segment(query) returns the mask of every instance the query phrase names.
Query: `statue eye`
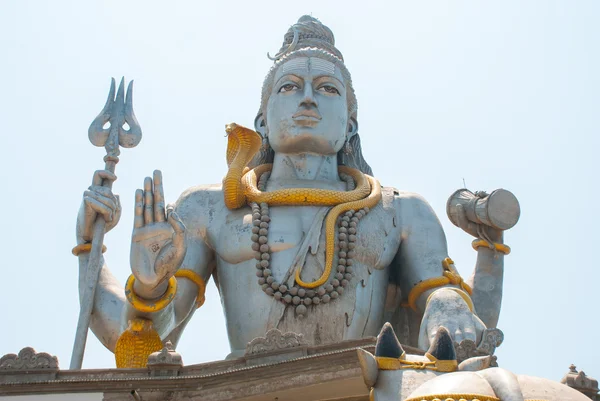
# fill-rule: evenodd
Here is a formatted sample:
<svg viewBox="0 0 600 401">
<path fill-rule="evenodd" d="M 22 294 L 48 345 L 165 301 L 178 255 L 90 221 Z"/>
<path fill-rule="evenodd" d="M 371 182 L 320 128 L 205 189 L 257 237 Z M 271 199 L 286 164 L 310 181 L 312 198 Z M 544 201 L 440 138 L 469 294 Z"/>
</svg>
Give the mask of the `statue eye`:
<svg viewBox="0 0 600 401">
<path fill-rule="evenodd" d="M 332 94 L 336 94 L 338 95 L 340 94 L 337 88 L 331 85 L 324 85 L 320 87 L 319 86 L 318 90 L 324 92 Z"/>
<path fill-rule="evenodd" d="M 299 89 L 299 85 L 289 83 L 284 85 L 279 89 L 279 93 L 290 92 Z"/>
</svg>

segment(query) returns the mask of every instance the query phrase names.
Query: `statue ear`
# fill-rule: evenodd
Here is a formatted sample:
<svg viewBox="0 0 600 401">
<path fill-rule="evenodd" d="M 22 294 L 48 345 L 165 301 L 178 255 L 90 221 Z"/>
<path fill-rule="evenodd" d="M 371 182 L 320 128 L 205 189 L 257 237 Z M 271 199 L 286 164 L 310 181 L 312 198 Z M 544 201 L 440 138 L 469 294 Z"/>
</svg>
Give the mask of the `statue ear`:
<svg viewBox="0 0 600 401">
<path fill-rule="evenodd" d="M 348 123 L 348 129 L 347 138 L 349 139 L 353 136 L 358 132 L 358 123 L 355 117 L 350 117 Z"/>
<path fill-rule="evenodd" d="M 369 389 L 375 386 L 377 380 L 379 369 L 375 357 L 370 353 L 362 349 L 357 349 L 358 358 L 362 373 L 364 382 Z"/>
<path fill-rule="evenodd" d="M 448 331 L 445 327 L 441 326 L 438 330 L 433 340 L 427 353 L 439 360 L 456 360 L 456 352 L 454 346 L 453 341 Z"/>
<path fill-rule="evenodd" d="M 262 137 L 264 139 L 267 135 L 267 131 L 266 120 L 264 117 L 263 113 L 259 113 L 261 114 L 258 114 L 254 121 L 254 123 L 255 131 L 259 133 Z"/>
</svg>

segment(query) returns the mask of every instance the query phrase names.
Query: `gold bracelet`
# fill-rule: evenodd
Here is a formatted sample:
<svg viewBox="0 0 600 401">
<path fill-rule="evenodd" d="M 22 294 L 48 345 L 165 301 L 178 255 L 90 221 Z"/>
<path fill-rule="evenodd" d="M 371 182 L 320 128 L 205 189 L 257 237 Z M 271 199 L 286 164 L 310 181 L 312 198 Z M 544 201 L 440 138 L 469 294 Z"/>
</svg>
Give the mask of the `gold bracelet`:
<svg viewBox="0 0 600 401">
<path fill-rule="evenodd" d="M 458 285 L 467 293 L 472 295 L 472 290 L 470 286 L 465 283 L 454 267 L 454 262 L 449 257 L 442 260 L 443 272 L 443 276 L 427 279 L 415 285 L 409 293 L 407 302 L 403 303 L 402 306 L 408 306 L 416 312 L 417 310 L 417 299 L 425 292 L 432 289 L 445 286 L 451 284 Z"/>
<path fill-rule="evenodd" d="M 198 289 L 198 294 L 196 300 L 196 307 L 199 308 L 204 304 L 205 300 L 205 289 L 206 287 L 205 282 L 200 275 L 193 271 L 188 269 L 179 270 L 175 273 L 175 277 L 182 278 L 186 278 L 190 280 L 197 285 Z"/>
<path fill-rule="evenodd" d="M 125 292 L 126 297 L 130 304 L 137 310 L 144 313 L 156 312 L 161 310 L 171 303 L 175 296 L 177 289 L 177 281 L 175 277 L 171 277 L 168 282 L 167 290 L 165 292 L 158 300 L 147 300 L 140 297 L 134 292 L 134 287 L 135 277 L 132 273 L 129 277 L 126 283 Z"/>
<path fill-rule="evenodd" d="M 490 245 L 488 241 L 481 239 L 477 239 L 472 242 L 472 246 L 474 250 L 478 250 L 479 247 L 483 246 L 490 249 L 493 249 L 506 255 L 510 254 L 511 250 L 512 249 L 508 246 L 504 244 L 498 243 L 491 243 L 494 245 Z"/>
<path fill-rule="evenodd" d="M 76 246 L 72 249 L 72 254 L 76 256 L 79 256 L 79 254 L 84 253 L 88 253 L 90 252 L 92 247 L 92 243 L 83 243 Z M 105 253 L 107 249 L 105 245 L 102 245 L 102 253 Z"/>
<path fill-rule="evenodd" d="M 455 292 L 459 295 L 461 296 L 468 306 L 471 312 L 474 313 L 474 305 L 472 300 L 468 294 L 464 291 L 460 289 L 453 287 L 447 287 L 445 288 L 441 288 L 431 293 L 428 297 L 426 302 L 426 306 L 428 304 L 434 293 L 440 290 L 445 289 L 451 290 Z"/>
</svg>

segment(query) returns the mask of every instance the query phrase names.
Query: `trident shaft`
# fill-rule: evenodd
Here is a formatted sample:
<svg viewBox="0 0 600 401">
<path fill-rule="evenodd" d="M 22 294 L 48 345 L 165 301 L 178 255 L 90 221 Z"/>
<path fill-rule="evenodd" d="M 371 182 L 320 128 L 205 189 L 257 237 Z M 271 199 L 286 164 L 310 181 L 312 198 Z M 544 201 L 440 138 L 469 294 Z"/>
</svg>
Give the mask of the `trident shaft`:
<svg viewBox="0 0 600 401">
<path fill-rule="evenodd" d="M 93 145 L 100 147 L 104 146 L 107 152 L 104 158 L 105 169 L 113 173 L 118 162 L 120 153 L 119 146 L 130 148 L 134 147 L 140 142 L 142 135 L 141 129 L 133 111 L 132 101 L 133 81 L 128 84 L 126 98 L 124 94 L 124 77 L 121 81 L 115 98 L 115 79 L 112 78 L 110 90 L 106 104 L 100 113 L 91 124 L 88 133 L 89 138 Z M 80 310 L 70 366 L 70 369 L 81 369 L 94 300 L 96 288 L 102 264 L 101 252 L 105 230 L 106 223 L 103 217 L 98 216 L 94 224 L 92 244 L 85 276 L 85 285 L 81 301 Z M 102 186 L 112 188 L 112 181 L 106 180 Z"/>
</svg>

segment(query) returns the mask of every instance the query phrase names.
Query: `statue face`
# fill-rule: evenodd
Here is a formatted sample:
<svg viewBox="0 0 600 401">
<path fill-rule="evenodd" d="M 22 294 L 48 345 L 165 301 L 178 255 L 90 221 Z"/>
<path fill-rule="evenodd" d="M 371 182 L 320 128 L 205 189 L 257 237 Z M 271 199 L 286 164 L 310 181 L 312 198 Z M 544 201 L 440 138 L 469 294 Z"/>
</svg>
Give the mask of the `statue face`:
<svg viewBox="0 0 600 401">
<path fill-rule="evenodd" d="M 316 57 L 299 57 L 289 60 L 280 66 L 274 77 L 274 85 L 267 104 L 266 115 L 269 143 L 275 152 L 290 153 L 309 153 L 327 155 L 336 154 L 344 144 L 348 130 L 348 107 L 344 80 L 340 70 L 332 62 Z"/>
</svg>

